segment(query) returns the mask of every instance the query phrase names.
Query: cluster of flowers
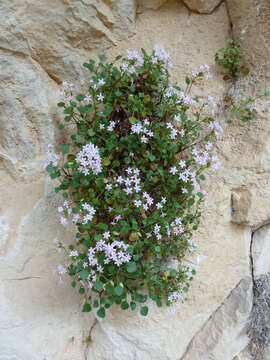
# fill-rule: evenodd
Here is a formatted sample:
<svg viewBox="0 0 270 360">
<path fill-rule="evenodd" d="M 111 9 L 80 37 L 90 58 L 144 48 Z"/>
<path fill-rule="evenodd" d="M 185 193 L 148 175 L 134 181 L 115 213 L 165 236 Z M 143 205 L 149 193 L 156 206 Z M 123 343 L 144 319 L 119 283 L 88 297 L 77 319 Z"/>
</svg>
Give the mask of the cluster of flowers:
<svg viewBox="0 0 270 360">
<path fill-rule="evenodd" d="M 67 267 L 59 265 L 58 269 L 60 277 L 68 272 L 83 290 L 91 301 L 95 298 L 99 305 L 98 315 L 103 317 L 105 309 L 113 303 L 120 304 L 123 309 L 135 307 L 133 301 L 128 304 L 129 298 L 142 300 L 139 293 L 144 286 L 149 287 L 149 297 L 155 296 L 158 305 L 163 299 L 174 307 L 183 301 L 183 293 L 192 277 L 190 270 L 181 263 L 182 257 L 195 251 L 197 245 L 191 240 L 193 229 L 198 228 L 200 213 L 199 208 L 204 196 L 200 183 L 202 172 L 210 166 L 217 170 L 221 163 L 213 152 L 213 145 L 209 140 L 211 136 L 219 137 L 222 132 L 221 125 L 208 114 L 195 117 L 192 107 L 197 106 L 198 100 L 190 96 L 191 85 L 203 77 L 210 78 L 210 68 L 204 65 L 194 72 L 187 83 L 188 91 L 181 90 L 179 86 L 169 82 L 168 69 L 170 65 L 170 55 L 157 45 L 150 56 L 130 49 L 118 68 L 110 64 L 95 66 L 93 61 L 86 65 L 93 73 L 86 95 L 80 94 L 72 98 L 73 84 L 64 83 L 63 102 L 59 105 L 65 108 L 70 117 L 74 116 L 76 128 L 81 140 L 80 144 L 74 141 L 75 154 L 65 152 L 67 147 L 62 150 L 65 161 L 59 166 L 59 158 L 50 147 L 45 165 L 53 178 L 60 178 L 59 190 L 65 191 L 65 198 L 71 197 L 71 201 L 66 201 L 58 208 L 61 224 L 66 225 L 70 216 L 77 227 L 76 244 L 70 247 L 70 263 Z M 165 267 L 169 259 L 175 259 L 179 266 L 173 271 Z M 215 100 L 208 98 L 209 107 Z M 145 316 L 146 311 L 144 306 L 140 309 Z M 216 107 L 210 114 L 216 113 Z"/>
<path fill-rule="evenodd" d="M 98 147 L 96 146 L 90 142 L 90 143 L 87 144 L 83 146 L 82 150 L 77 154 L 76 159 L 77 163 L 80 165 L 78 169 L 78 171 L 84 174 L 84 175 L 88 175 L 91 169 L 91 171 L 95 174 L 99 174 L 102 170 L 102 165 L 101 158 L 100 156 Z"/>
<path fill-rule="evenodd" d="M 125 177 L 121 175 L 120 175 L 116 178 L 115 185 L 118 186 L 118 185 L 124 188 L 124 192 L 128 195 L 132 195 L 132 194 L 140 192 L 141 188 L 140 183 L 141 181 L 139 176 L 140 172 L 141 171 L 137 168 L 131 169 L 133 168 L 129 167 L 126 170 L 127 176 Z M 112 187 L 111 186 L 108 188 L 109 183 L 106 187 L 109 191 Z"/>
<path fill-rule="evenodd" d="M 95 247 L 90 247 L 88 250 L 88 255 L 87 259 L 83 263 L 83 268 L 88 270 L 89 274 L 87 280 L 88 287 L 92 288 L 98 276 L 103 273 L 104 269 L 102 265 L 99 262 L 98 258 L 103 252 L 104 256 L 103 264 L 106 265 L 112 263 L 119 267 L 124 264 L 129 262 L 131 260 L 131 256 L 128 252 L 128 245 L 122 241 L 118 240 L 114 240 L 110 242 L 110 232 L 106 231 L 103 235 L 102 239 L 98 240 Z M 64 275 L 67 271 L 66 267 L 59 265 L 58 268 L 59 275 Z M 75 259 L 78 258 L 79 254 L 77 250 L 72 250 L 69 256 Z"/>
<path fill-rule="evenodd" d="M 67 226 L 68 222 L 67 217 L 71 215 L 72 213 L 72 209 L 69 201 L 65 200 L 63 203 L 63 205 L 58 207 L 58 212 L 60 215 L 60 223 L 65 226 L 66 224 Z"/>
<path fill-rule="evenodd" d="M 204 65 L 199 65 L 201 66 L 197 69 L 194 69 L 192 72 L 192 76 L 195 78 L 199 76 L 200 76 L 201 73 L 206 81 L 212 78 L 212 75 L 210 71 L 210 66 L 207 64 L 202 64 Z"/>
<path fill-rule="evenodd" d="M 147 143 L 154 135 L 153 131 L 152 131 L 148 128 L 150 124 L 151 123 L 147 120 L 149 119 L 144 119 L 143 123 L 139 121 L 131 126 L 131 133 L 136 134 L 142 134 L 141 138 L 140 139 L 142 143 Z"/>
<path fill-rule="evenodd" d="M 173 126 L 174 125 L 170 122 L 168 122 L 166 126 L 167 126 L 167 129 L 170 129 L 171 133 L 170 131 L 170 137 L 173 141 L 174 139 L 175 141 L 176 137 L 180 135 L 182 138 L 185 134 L 184 128 L 180 130 Z"/>
<path fill-rule="evenodd" d="M 71 83 L 66 82 L 68 81 L 64 81 L 62 85 L 63 85 L 63 89 L 58 92 L 58 95 L 61 101 L 62 101 L 68 106 L 70 102 L 71 102 L 73 97 L 72 96 L 72 90 L 74 89 L 74 85 Z"/>
<path fill-rule="evenodd" d="M 83 203 L 82 205 L 82 209 L 86 212 L 86 216 L 85 214 L 83 217 L 82 223 L 85 224 L 89 223 L 88 222 L 92 221 L 94 214 L 95 216 L 96 210 L 95 211 L 94 207 L 87 203 Z"/>
<path fill-rule="evenodd" d="M 187 168 L 185 168 L 186 166 L 186 161 L 184 160 L 180 160 L 179 163 L 180 170 L 179 168 L 178 170 L 176 166 L 171 167 L 170 169 L 170 173 L 173 175 L 177 175 L 179 179 L 180 180 L 187 185 L 189 184 L 187 183 L 191 183 L 196 191 L 199 192 L 200 190 L 200 186 L 197 180 L 196 175 L 196 171 L 193 171 Z M 187 188 L 184 186 L 182 186 L 182 192 L 183 194 L 187 194 L 188 192 Z"/>
<path fill-rule="evenodd" d="M 59 155 L 55 154 L 54 149 L 52 144 L 49 144 L 47 147 L 47 155 L 45 160 L 44 161 L 43 166 L 45 170 L 47 166 L 51 165 L 55 167 L 59 166 L 58 165 L 59 159 L 60 159 Z"/>
<path fill-rule="evenodd" d="M 142 200 L 140 199 L 136 199 L 133 201 L 135 206 L 135 207 L 139 208 L 141 207 L 146 211 L 148 211 L 150 207 L 154 204 L 154 200 L 147 192 L 143 192 L 142 196 Z"/>
</svg>

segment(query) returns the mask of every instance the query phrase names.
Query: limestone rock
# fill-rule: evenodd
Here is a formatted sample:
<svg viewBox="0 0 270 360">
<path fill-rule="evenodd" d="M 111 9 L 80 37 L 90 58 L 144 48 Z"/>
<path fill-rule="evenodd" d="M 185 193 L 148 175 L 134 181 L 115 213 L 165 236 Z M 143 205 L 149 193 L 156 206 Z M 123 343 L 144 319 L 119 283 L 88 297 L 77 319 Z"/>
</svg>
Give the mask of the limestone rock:
<svg viewBox="0 0 270 360">
<path fill-rule="evenodd" d="M 135 0 L 107 1 L 92 0 L 74 1 L 49 0 L 45 2 L 32 0 L 21 1 L 15 0 L 6 5 L 8 12 L 4 7 L 2 16 L 5 20 L 0 26 L 6 34 L 11 27 L 13 32 L 12 42 L 8 45 L 12 51 L 19 47 L 23 39 L 27 39 L 27 43 L 31 51 L 31 55 L 51 77 L 59 83 L 66 79 L 83 78 L 82 63 L 89 58 L 89 51 L 95 51 L 99 53 L 110 46 L 115 45 L 117 41 L 131 35 L 133 32 L 136 10 Z"/>
<path fill-rule="evenodd" d="M 261 108 L 257 109 L 258 118 L 247 126 L 236 124 L 225 130 L 224 137 L 215 144 L 223 165 L 217 174 L 210 173 L 204 188 L 208 191 L 208 205 L 204 207 L 201 226 L 195 235 L 199 251 L 191 260 L 198 268 L 198 273 L 192 285 L 187 301 L 173 317 L 169 317 L 164 309 L 151 308 L 147 319 L 143 319 L 137 314 L 113 308 L 105 320 L 100 320 L 93 332 L 93 341 L 88 347 L 85 341 L 93 321 L 93 315 L 84 316 L 81 312 L 82 299 L 70 286 L 70 278 L 59 285 L 55 269 L 59 262 L 63 263 L 66 258 L 52 249 L 52 241 L 55 237 L 68 243 L 72 240 L 73 233 L 62 228 L 57 221 L 56 209 L 60 200 L 56 198 L 52 186 L 44 185 L 42 162 L 47 144 L 60 139 L 54 121 L 57 117 L 55 95 L 60 82 L 66 79 L 79 85 L 85 81 L 81 63 L 108 48 L 109 59 L 128 48 L 145 48 L 149 51 L 157 41 L 170 52 L 174 66 L 173 78 L 184 83 L 185 75 L 202 64 L 209 63 L 211 70 L 215 70 L 214 53 L 225 44 L 230 28 L 230 23 L 224 2 L 207 17 L 190 11 L 179 1 L 152 0 L 138 2 L 142 7 L 153 10 L 140 12 L 135 21 L 136 11 L 135 0 L 50 0 L 46 1 L 26 0 L 8 0 L 0 4 L 0 144 L 0 309 L 0 359 L 7 360 L 80 360 L 84 358 L 90 360 L 152 360 L 199 359 L 231 360 L 235 356 L 240 356 L 247 341 L 244 330 L 251 299 L 250 282 L 245 278 L 250 275 L 249 255 L 251 232 L 270 218 L 269 159 L 269 142 L 270 130 L 269 113 Z M 264 0 L 257 7 L 252 0 L 227 0 L 234 32 L 247 54 L 247 62 L 259 72 L 261 67 L 267 82 L 269 65 L 269 3 Z M 209 93 L 222 99 L 228 87 L 214 72 L 212 80 L 198 90 L 200 95 Z M 258 268 L 268 269 L 266 262 L 267 237 L 257 232 L 260 239 L 254 247 Z M 211 12 L 218 5 L 217 1 L 196 1 L 186 0 L 186 4 L 197 6 L 197 12 Z M 231 195 L 233 191 L 234 196 L 235 222 L 231 223 Z M 254 82 L 264 89 L 264 80 L 254 72 Z M 196 264 L 197 255 L 205 258 L 199 268 Z"/>
<path fill-rule="evenodd" d="M 159 9 L 167 0 L 138 0 L 137 3 L 137 12 L 139 13 L 143 11 L 148 9 L 155 10 Z"/>
<path fill-rule="evenodd" d="M 219 5 L 222 1 L 223 0 L 183 0 L 190 10 L 195 11 L 199 13 L 206 14 L 208 14 L 214 11 Z"/>
<path fill-rule="evenodd" d="M 270 225 L 265 225 L 260 228 L 254 232 L 252 244 L 252 248 L 253 266 L 254 276 L 257 276 L 265 274 L 270 272 Z"/>
<path fill-rule="evenodd" d="M 268 0 L 262 0 L 256 3 L 251 0 L 227 0 L 228 9 L 233 26 L 233 32 L 235 39 L 240 45 L 245 55 L 245 62 L 250 70 L 250 75 L 247 80 L 249 88 L 254 85 L 258 94 L 262 92 L 269 86 L 270 72 L 270 38 L 269 34 L 270 26 L 270 4 Z"/>
<path fill-rule="evenodd" d="M 253 304 L 252 287 L 252 281 L 250 277 L 242 280 L 224 301 L 221 305 L 211 316 L 199 332 L 194 337 L 188 346 L 186 353 L 180 360 L 230 360 L 240 351 L 238 350 L 245 348 L 248 343 L 248 338 L 246 334 L 246 324 Z"/>
<path fill-rule="evenodd" d="M 55 83 L 51 81 L 40 67 L 28 57 L 15 57 L 10 53 L 2 52 L 0 55 L 0 61 L 2 65 L 0 71 L 0 102 L 1 106 L 0 119 L 0 156 L 14 178 L 28 179 L 33 179 L 38 176 L 43 172 L 42 165 L 42 158 L 48 143 L 53 142 L 53 132 L 54 126 L 52 121 L 56 107 L 55 102 L 55 94 L 57 90 Z"/>
<path fill-rule="evenodd" d="M 232 195 L 232 221 L 238 223 L 247 223 L 248 216 L 251 200 L 251 195 L 249 191 L 244 189 L 236 189 L 238 190 L 233 190 Z"/>
</svg>

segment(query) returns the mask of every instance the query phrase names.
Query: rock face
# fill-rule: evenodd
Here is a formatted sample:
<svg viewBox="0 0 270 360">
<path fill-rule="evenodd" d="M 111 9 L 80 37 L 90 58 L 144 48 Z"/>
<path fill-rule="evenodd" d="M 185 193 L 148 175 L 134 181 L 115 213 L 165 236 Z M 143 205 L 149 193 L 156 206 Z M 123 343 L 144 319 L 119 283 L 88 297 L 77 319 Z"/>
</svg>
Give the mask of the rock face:
<svg viewBox="0 0 270 360">
<path fill-rule="evenodd" d="M 220 306 L 211 316 L 199 332 L 194 337 L 189 344 L 186 352 L 181 359 L 184 360 L 202 359 L 200 360 L 215 359 L 233 359 L 240 349 L 245 347 L 248 343 L 248 338 L 246 334 L 246 326 L 249 315 L 252 308 L 253 299 L 252 292 L 252 279 L 249 277 L 242 280 L 224 301 Z"/>
<path fill-rule="evenodd" d="M 260 228 L 254 232 L 252 244 L 253 267 L 254 272 L 254 276 L 257 277 L 263 274 L 270 273 L 270 227 L 269 225 L 265 225 Z"/>
<path fill-rule="evenodd" d="M 269 264 L 270 174 L 270 129 L 269 112 L 263 102 L 258 103 L 256 120 L 246 126 L 237 123 L 227 128 L 222 139 L 216 144 L 223 166 L 216 175 L 210 173 L 204 188 L 208 191 L 208 204 L 204 209 L 201 227 L 195 236 L 202 261 L 187 300 L 178 313 L 171 317 L 162 309 L 152 308 L 147 319 L 142 319 L 137 313 L 124 313 L 114 308 L 105 320 L 99 320 L 92 332 L 92 343 L 85 342 L 95 316 L 81 314 L 81 298 L 70 286 L 66 278 L 60 286 L 55 270 L 58 263 L 64 263 L 65 256 L 56 252 L 52 244 L 54 237 L 67 243 L 72 240 L 72 232 L 64 229 L 57 223 L 56 210 L 59 202 L 49 181 L 43 172 L 42 163 L 48 143 L 57 144 L 61 139 L 55 125 L 57 92 L 62 81 L 69 80 L 79 87 L 87 81 L 82 65 L 84 61 L 106 50 L 109 58 L 132 47 L 151 49 L 157 41 L 171 53 L 174 79 L 184 81 L 186 73 L 208 62 L 214 77 L 200 90 L 200 94 L 210 94 L 222 100 L 228 88 L 214 62 L 214 52 L 225 45 L 232 21 L 234 34 L 246 53 L 246 63 L 251 69 L 250 76 L 236 83 L 233 89 L 236 95 L 244 88 L 249 94 L 256 87 L 259 92 L 264 90 L 270 69 L 269 52 L 270 7 L 268 1 L 228 0 L 227 6 L 219 1 L 184 1 L 195 12 L 212 13 L 206 16 L 190 11 L 181 2 L 174 0 L 166 1 L 100 0 L 51 0 L 45 1 L 23 0 L 5 0 L 0 5 L 0 189 L 0 360 L 39 360 L 122 360 L 176 360 L 238 360 L 251 359 L 246 334 L 246 324 L 252 303 L 252 276 L 269 272 Z"/>
<path fill-rule="evenodd" d="M 190 10 L 195 11 L 202 14 L 209 14 L 213 12 L 220 4 L 223 1 L 221 0 L 183 0 Z"/>
</svg>

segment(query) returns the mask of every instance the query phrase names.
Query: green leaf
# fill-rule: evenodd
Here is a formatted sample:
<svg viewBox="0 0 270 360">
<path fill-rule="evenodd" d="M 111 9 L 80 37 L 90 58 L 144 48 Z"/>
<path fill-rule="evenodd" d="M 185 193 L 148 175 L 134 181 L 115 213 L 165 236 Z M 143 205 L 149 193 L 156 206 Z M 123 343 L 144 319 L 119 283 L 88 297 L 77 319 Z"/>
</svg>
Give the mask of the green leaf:
<svg viewBox="0 0 270 360">
<path fill-rule="evenodd" d="M 69 151 L 69 144 L 62 144 L 61 149 L 63 155 L 67 154 Z"/>
<path fill-rule="evenodd" d="M 266 97 L 270 97 L 270 91 L 268 90 L 266 90 L 264 94 Z"/>
<path fill-rule="evenodd" d="M 117 296 L 121 296 L 123 294 L 124 290 L 123 284 L 119 284 L 118 286 L 114 288 L 114 291 Z"/>
<path fill-rule="evenodd" d="M 121 304 L 121 308 L 124 310 L 127 310 L 129 308 L 129 304 L 125 301 L 124 300 Z"/>
<path fill-rule="evenodd" d="M 58 129 L 62 130 L 64 128 L 64 124 L 60 123 L 58 125 Z"/>
<path fill-rule="evenodd" d="M 88 278 L 89 274 L 89 272 L 85 269 L 83 269 L 79 274 L 80 279 L 82 280 L 86 280 Z"/>
<path fill-rule="evenodd" d="M 136 308 L 136 303 L 132 301 L 131 303 L 130 301 L 130 307 L 133 312 Z"/>
<path fill-rule="evenodd" d="M 97 314 L 100 318 L 104 318 L 105 316 L 105 308 L 104 307 L 100 307 L 98 311 L 97 310 Z"/>
<path fill-rule="evenodd" d="M 108 166 L 109 166 L 111 162 L 109 158 L 107 157 L 106 156 L 103 160 L 103 166 L 107 167 Z"/>
<path fill-rule="evenodd" d="M 78 94 L 76 97 L 76 98 L 78 101 L 82 101 L 84 98 L 85 97 L 81 94 Z"/>
<path fill-rule="evenodd" d="M 80 287 L 79 292 L 80 294 L 84 294 L 85 293 L 85 289 L 82 287 Z"/>
<path fill-rule="evenodd" d="M 134 123 L 138 120 L 136 118 L 132 116 L 133 117 L 129 117 L 129 120 L 130 124 L 136 124 Z"/>
<path fill-rule="evenodd" d="M 147 306 L 143 306 L 142 308 L 141 306 L 140 313 L 142 316 L 147 316 L 148 312 L 148 307 Z"/>
<path fill-rule="evenodd" d="M 137 268 L 136 263 L 134 262 L 129 262 L 126 264 L 127 272 L 132 273 L 136 272 Z"/>
<path fill-rule="evenodd" d="M 105 223 L 98 223 L 97 227 L 102 230 L 106 231 L 108 229 L 108 225 Z"/>
<path fill-rule="evenodd" d="M 90 312 L 91 310 L 91 305 L 88 303 L 86 303 L 83 305 L 82 312 Z"/>
<path fill-rule="evenodd" d="M 106 55 L 105 54 L 101 54 L 98 56 L 100 61 L 103 62 L 107 61 L 106 60 Z"/>
<path fill-rule="evenodd" d="M 94 289 L 98 291 L 98 292 L 102 290 L 103 288 L 103 283 L 99 280 L 97 280 L 94 285 Z"/>
</svg>

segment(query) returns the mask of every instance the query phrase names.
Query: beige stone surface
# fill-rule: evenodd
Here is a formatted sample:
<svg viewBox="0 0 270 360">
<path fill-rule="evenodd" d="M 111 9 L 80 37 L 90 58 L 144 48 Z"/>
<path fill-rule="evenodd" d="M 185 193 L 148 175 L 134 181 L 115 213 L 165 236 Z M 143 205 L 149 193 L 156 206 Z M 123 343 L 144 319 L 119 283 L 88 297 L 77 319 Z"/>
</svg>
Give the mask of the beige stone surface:
<svg viewBox="0 0 270 360">
<path fill-rule="evenodd" d="M 247 345 L 249 341 L 246 332 L 246 325 L 253 304 L 252 281 L 251 277 L 247 277 L 240 281 L 240 282 L 232 291 L 215 312 L 211 316 L 206 323 L 193 338 L 188 346 L 187 350 L 181 360 L 217 360 L 221 359 L 226 360 L 231 360 L 238 353 L 240 349 L 244 349 Z"/>
<path fill-rule="evenodd" d="M 190 10 L 195 11 L 199 13 L 206 14 L 208 14 L 212 12 L 221 4 L 222 0 L 183 0 L 183 2 L 187 5 Z"/>
<path fill-rule="evenodd" d="M 137 12 L 140 13 L 144 11 L 145 10 L 149 9 L 156 10 L 162 6 L 167 0 L 139 0 L 136 2 L 137 6 Z"/>
<path fill-rule="evenodd" d="M 257 118 L 247 126 L 237 123 L 225 129 L 224 136 L 215 144 L 223 165 L 217 174 L 210 173 L 204 187 L 208 195 L 201 226 L 195 237 L 199 249 L 191 260 L 198 270 L 187 300 L 176 314 L 170 317 L 165 310 L 152 307 L 148 317 L 144 320 L 136 313 L 124 313 L 113 307 L 106 319 L 98 322 L 92 333 L 93 340 L 89 345 L 85 342 L 94 319 L 93 315 L 83 315 L 80 310 L 82 299 L 71 287 L 68 278 L 60 285 L 55 270 L 58 263 L 65 263 L 65 256 L 56 252 L 52 244 L 54 237 L 67 243 L 72 240 L 72 229 L 66 230 L 59 225 L 56 214 L 58 199 L 42 169 L 45 148 L 48 143 L 56 143 L 61 138 L 55 126 L 55 120 L 59 115 L 56 108 L 56 93 L 62 80 L 70 80 L 79 85 L 85 83 L 82 62 L 108 48 L 109 58 L 129 48 L 152 48 L 156 42 L 162 45 L 171 53 L 174 78 L 183 82 L 186 73 L 207 62 L 214 77 L 196 91 L 201 97 L 210 94 L 222 100 L 228 88 L 214 62 L 214 55 L 217 49 L 223 47 L 230 32 L 230 21 L 233 21 L 233 31 L 247 53 L 246 62 L 253 69 L 249 77 L 234 86 L 236 95 L 243 88 L 252 93 L 255 85 L 261 92 L 269 75 L 269 7 L 266 0 L 255 4 L 248 0 L 228 0 L 229 16 L 224 2 L 207 16 L 191 12 L 179 1 L 141 1 L 137 3 L 142 10 L 136 15 L 136 1 L 60 0 L 50 1 L 5 0 L 0 5 L 0 255 L 0 360 L 122 360 L 174 360 L 213 359 L 220 360 L 245 359 L 247 340 L 244 330 L 251 303 L 250 270 L 250 251 L 251 233 L 270 219 L 270 125 L 267 104 L 262 101 L 256 106 Z M 264 256 L 269 245 L 265 237 L 259 241 L 258 264 L 266 264 Z"/>
<path fill-rule="evenodd" d="M 269 225 L 265 225 L 256 230 L 253 235 L 252 244 L 253 268 L 255 278 L 256 277 L 266 273 L 270 273 L 270 227 Z"/>
</svg>

